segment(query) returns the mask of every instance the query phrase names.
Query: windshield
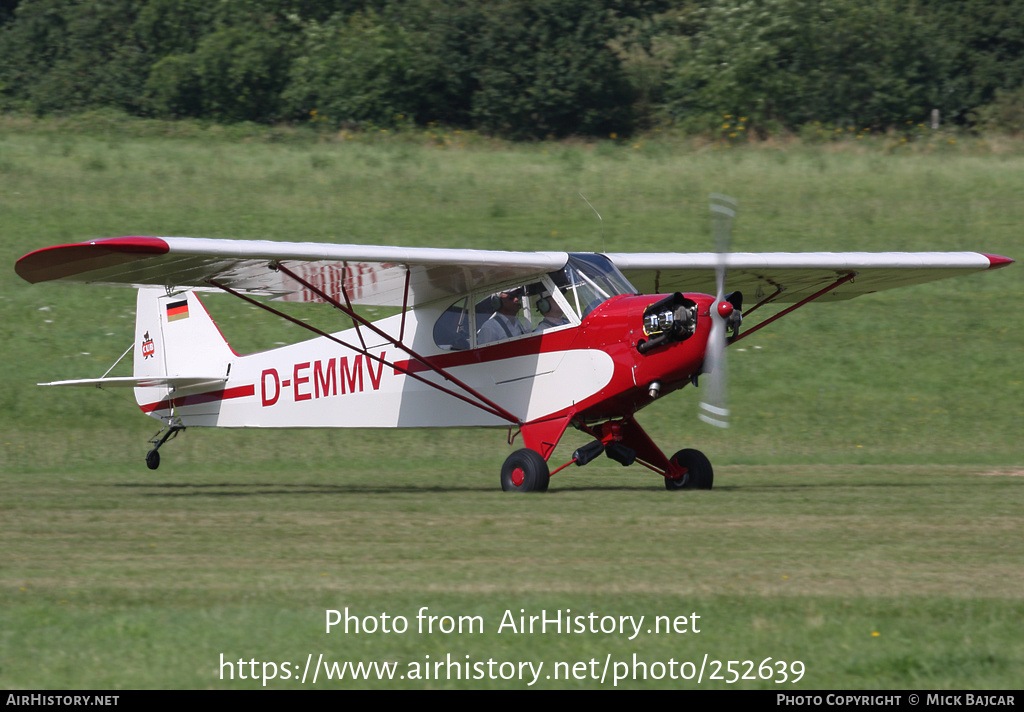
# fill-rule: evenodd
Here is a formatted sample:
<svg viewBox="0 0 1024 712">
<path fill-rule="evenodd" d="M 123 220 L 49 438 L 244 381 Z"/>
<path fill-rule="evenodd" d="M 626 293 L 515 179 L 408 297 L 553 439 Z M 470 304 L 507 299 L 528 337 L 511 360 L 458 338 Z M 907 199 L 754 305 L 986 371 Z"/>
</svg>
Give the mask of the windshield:
<svg viewBox="0 0 1024 712">
<path fill-rule="evenodd" d="M 591 253 L 571 253 L 566 266 L 561 271 L 548 273 L 577 314 L 583 318 L 606 300 L 616 295 L 640 293 L 628 281 L 608 258 L 603 255 Z"/>
</svg>

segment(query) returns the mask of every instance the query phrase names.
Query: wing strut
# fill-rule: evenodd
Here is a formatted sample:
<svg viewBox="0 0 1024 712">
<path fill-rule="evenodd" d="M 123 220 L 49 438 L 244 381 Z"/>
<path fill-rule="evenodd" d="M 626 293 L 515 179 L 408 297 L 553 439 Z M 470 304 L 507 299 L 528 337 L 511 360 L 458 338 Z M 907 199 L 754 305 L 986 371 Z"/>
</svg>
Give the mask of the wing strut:
<svg viewBox="0 0 1024 712">
<path fill-rule="evenodd" d="M 405 352 L 414 359 L 471 395 L 487 406 L 491 412 L 513 423 L 522 423 L 517 417 L 494 402 L 488 399 L 460 380 L 435 365 L 406 346 L 401 340 L 397 340 L 377 327 L 371 322 L 353 311 L 345 285 L 341 285 L 347 306 L 342 306 L 338 301 L 279 263 L 276 265 L 278 269 L 310 290 L 358 323 L 366 327 L 374 333 Z M 410 282 L 406 279 L 406 290 Z M 426 383 L 432 382 L 421 379 Z"/>
<path fill-rule="evenodd" d="M 774 315 L 762 322 L 738 335 L 734 336 L 729 339 L 728 343 L 731 344 L 757 331 L 783 316 L 808 303 L 822 296 L 833 289 L 847 282 L 852 280 L 856 277 L 856 273 L 849 273 L 832 284 L 824 288 Z M 760 306 L 769 300 L 764 300 L 756 306 Z"/>
<path fill-rule="evenodd" d="M 771 302 L 780 294 L 784 291 L 784 287 L 768 280 L 772 284 L 776 287 L 775 291 L 770 295 L 759 302 L 749 309 L 742 312 L 743 317 L 746 317 L 760 307 Z"/>
<path fill-rule="evenodd" d="M 441 375 L 479 400 L 475 401 L 468 397 L 429 380 L 398 365 L 357 346 L 343 341 L 326 332 L 271 307 L 214 280 L 209 280 L 211 285 L 284 319 L 384 365 L 484 411 L 515 424 L 522 424 L 517 417 L 479 394 L 473 389 L 429 363 L 402 344 L 378 329 L 361 317 L 348 311 L 335 301 L 282 267 L 283 271 L 314 291 L 321 297 L 353 319 L 369 327 L 376 333 Z"/>
<path fill-rule="evenodd" d="M 408 297 L 410 289 L 411 272 L 410 268 L 406 266 L 405 280 L 403 298 L 402 313 L 399 340 L 404 342 L 404 334 L 406 323 L 406 319 L 408 308 Z"/>
</svg>

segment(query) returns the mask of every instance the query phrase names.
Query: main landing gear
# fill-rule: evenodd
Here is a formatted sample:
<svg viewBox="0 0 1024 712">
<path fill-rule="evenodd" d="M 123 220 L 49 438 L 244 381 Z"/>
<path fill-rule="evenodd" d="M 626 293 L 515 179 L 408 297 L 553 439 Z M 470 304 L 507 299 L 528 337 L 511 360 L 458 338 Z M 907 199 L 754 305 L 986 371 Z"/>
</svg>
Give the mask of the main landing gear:
<svg viewBox="0 0 1024 712">
<path fill-rule="evenodd" d="M 512 453 L 506 460 L 501 471 L 501 486 L 503 491 L 528 492 L 543 492 L 548 490 L 551 476 L 572 464 L 583 466 L 603 454 L 626 467 L 636 462 L 663 476 L 666 490 L 710 490 L 713 486 L 713 469 L 706 456 L 696 449 L 682 449 L 668 459 L 633 419 L 626 419 L 605 422 L 595 426 L 577 426 L 596 439 L 574 451 L 573 459 L 551 472 L 543 455 L 531 448 L 523 448 Z M 549 455 L 558 438 L 547 440 Z"/>
<path fill-rule="evenodd" d="M 530 492 L 543 492 L 548 490 L 550 478 L 548 464 L 540 454 L 533 450 L 527 448 L 523 448 L 512 453 L 506 460 L 502 467 L 501 474 L 501 486 L 503 491 Z"/>
<path fill-rule="evenodd" d="M 707 457 L 700 451 L 693 449 L 679 450 L 670 460 L 684 471 L 683 477 L 676 479 L 665 477 L 665 488 L 670 491 L 681 490 L 711 490 L 713 485 L 713 469 Z"/>
<path fill-rule="evenodd" d="M 179 423 L 170 423 L 148 441 L 155 446 L 146 454 L 146 465 L 150 470 L 154 470 L 158 469 L 160 462 L 159 448 L 169 440 L 177 436 L 178 433 L 183 431 L 187 428 Z"/>
</svg>

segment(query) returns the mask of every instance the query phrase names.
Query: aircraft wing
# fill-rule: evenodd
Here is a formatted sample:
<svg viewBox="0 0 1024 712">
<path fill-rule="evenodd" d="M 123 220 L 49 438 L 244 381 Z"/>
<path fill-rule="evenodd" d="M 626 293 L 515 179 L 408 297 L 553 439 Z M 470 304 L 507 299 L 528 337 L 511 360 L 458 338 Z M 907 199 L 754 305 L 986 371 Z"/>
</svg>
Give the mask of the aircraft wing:
<svg viewBox="0 0 1024 712">
<path fill-rule="evenodd" d="M 149 285 L 205 290 L 213 280 L 236 291 L 275 296 L 287 301 L 323 301 L 314 293 L 273 267 L 280 263 L 332 297 L 343 300 L 346 293 L 352 304 L 410 307 L 496 284 L 563 268 L 569 256 L 564 252 L 512 252 L 465 249 L 420 248 L 170 237 L 117 237 L 40 249 L 19 259 L 16 272 L 31 283 L 55 280 L 108 285 L 144 286 Z M 607 255 L 641 293 L 692 292 L 715 294 L 715 268 L 719 259 L 725 259 L 728 291 L 742 291 L 748 300 L 795 303 L 851 274 L 855 276 L 822 296 L 823 300 L 845 300 L 862 294 L 1006 266 L 1014 260 L 976 252 L 811 253 L 612 253 Z"/>
<path fill-rule="evenodd" d="M 973 252 L 894 252 L 876 253 L 854 252 L 844 253 L 813 252 L 803 253 L 614 253 L 606 255 L 642 293 L 694 292 L 716 294 L 716 265 L 723 259 L 726 267 L 726 291 L 742 291 L 746 305 L 766 299 L 775 303 L 796 303 L 834 284 L 840 279 L 852 274 L 852 278 L 819 297 L 824 301 L 846 300 L 863 294 L 936 280 L 1010 265 L 1014 260 L 1004 257 Z"/>
<path fill-rule="evenodd" d="M 421 248 L 170 237 L 135 237 L 108 238 L 41 249 L 22 257 L 15 266 L 17 273 L 32 284 L 52 280 L 108 285 L 137 286 L 149 285 L 209 291 L 211 280 L 240 292 L 275 296 L 287 301 L 320 302 L 322 298 L 276 269 L 272 265 L 281 264 L 334 298 L 344 302 L 344 291 L 353 304 L 411 307 L 448 296 L 457 296 L 490 285 L 563 268 L 569 256 L 563 252 L 511 252 L 464 249 Z"/>
</svg>

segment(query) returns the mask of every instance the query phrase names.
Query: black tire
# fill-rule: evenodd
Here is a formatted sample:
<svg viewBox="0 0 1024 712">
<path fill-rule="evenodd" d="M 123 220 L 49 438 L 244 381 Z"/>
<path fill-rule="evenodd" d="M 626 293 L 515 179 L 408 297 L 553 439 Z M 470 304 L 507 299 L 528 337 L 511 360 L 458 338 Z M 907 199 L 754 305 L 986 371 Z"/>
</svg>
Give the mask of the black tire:
<svg viewBox="0 0 1024 712">
<path fill-rule="evenodd" d="M 158 469 L 160 462 L 160 456 L 158 450 L 155 449 L 148 452 L 146 456 L 146 465 L 150 470 L 154 470 Z"/>
<path fill-rule="evenodd" d="M 550 481 L 549 468 L 543 457 L 534 450 L 524 448 L 512 453 L 506 460 L 501 469 L 501 486 L 503 491 L 524 492 L 542 492 L 547 491 Z"/>
<path fill-rule="evenodd" d="M 708 459 L 702 452 L 692 449 L 684 449 L 676 453 L 670 460 L 687 469 L 687 475 L 679 480 L 665 478 L 665 488 L 671 491 L 680 490 L 711 490 L 713 485 L 713 469 Z"/>
</svg>

